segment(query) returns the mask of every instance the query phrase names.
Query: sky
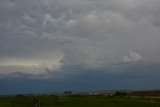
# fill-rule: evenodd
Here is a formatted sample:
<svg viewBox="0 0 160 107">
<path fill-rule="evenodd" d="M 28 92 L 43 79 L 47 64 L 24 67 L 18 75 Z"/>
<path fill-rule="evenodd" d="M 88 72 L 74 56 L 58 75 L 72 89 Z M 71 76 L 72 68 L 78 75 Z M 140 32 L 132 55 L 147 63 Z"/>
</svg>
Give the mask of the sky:
<svg viewBox="0 0 160 107">
<path fill-rule="evenodd" d="M 53 92 L 67 90 L 83 90 L 106 89 L 160 89 L 159 79 L 160 73 L 160 0 L 26 0 L 0 0 L 0 87 L 0 94 L 34 93 L 39 92 Z"/>
</svg>

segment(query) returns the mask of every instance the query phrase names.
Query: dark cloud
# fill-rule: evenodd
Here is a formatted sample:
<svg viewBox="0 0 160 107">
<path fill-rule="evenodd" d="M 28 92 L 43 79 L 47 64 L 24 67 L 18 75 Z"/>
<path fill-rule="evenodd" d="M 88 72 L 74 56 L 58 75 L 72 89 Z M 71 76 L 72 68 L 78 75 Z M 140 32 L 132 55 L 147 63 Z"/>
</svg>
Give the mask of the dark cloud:
<svg viewBox="0 0 160 107">
<path fill-rule="evenodd" d="M 97 78 L 96 82 L 100 83 L 101 80 L 111 81 L 111 79 L 105 79 L 108 77 L 118 80 L 127 81 L 127 79 L 123 79 L 123 77 L 130 77 L 129 82 L 137 81 L 142 79 L 141 83 L 148 81 L 152 78 L 157 78 L 159 66 L 158 66 L 160 58 L 159 56 L 160 50 L 159 45 L 160 35 L 160 22 L 159 18 L 160 8 L 160 1 L 158 0 L 104 0 L 31 0 L 27 1 L 23 0 L 1 0 L 0 3 L 0 74 L 2 78 L 5 75 L 16 75 L 24 77 L 21 73 L 27 74 L 26 78 L 57 78 L 67 78 L 71 77 L 74 80 L 76 76 L 89 82 L 88 78 Z M 45 72 L 46 67 L 50 71 L 54 72 Z M 104 76 L 104 80 L 99 78 Z M 93 75 L 89 76 L 93 71 Z M 155 81 L 156 85 L 156 79 L 150 82 Z M 77 82 L 82 80 L 76 80 Z M 128 85 L 128 82 L 124 83 Z"/>
<path fill-rule="evenodd" d="M 160 73 L 159 75 L 158 69 L 160 68 L 159 63 L 155 64 L 156 63 L 152 64 L 144 62 L 139 62 L 138 64 L 134 63 L 126 64 L 128 63 L 118 64 L 113 66 L 115 67 L 108 69 L 86 69 L 81 66 L 69 66 L 65 67 L 60 71 L 52 74 L 52 72 L 48 72 L 51 77 L 52 75 L 52 78 L 48 79 L 43 77 L 46 75 L 35 75 L 23 73 L 18 72 L 14 73 L 14 76 L 6 77 L 4 77 L 0 79 L 0 83 L 2 87 L 0 90 L 0 94 L 7 94 L 28 93 L 49 92 L 63 92 L 64 90 L 83 91 L 101 89 L 158 89 L 160 88 L 158 84 L 159 78 Z M 121 73 L 117 73 L 115 72 L 120 72 L 121 70 Z M 41 88 L 44 87 L 46 88 Z"/>
</svg>

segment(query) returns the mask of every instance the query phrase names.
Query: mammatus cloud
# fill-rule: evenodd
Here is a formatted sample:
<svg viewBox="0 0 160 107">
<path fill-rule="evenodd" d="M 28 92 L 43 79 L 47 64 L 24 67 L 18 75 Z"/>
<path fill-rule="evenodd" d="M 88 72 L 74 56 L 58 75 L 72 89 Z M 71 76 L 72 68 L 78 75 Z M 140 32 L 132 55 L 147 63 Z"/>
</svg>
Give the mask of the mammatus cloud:
<svg viewBox="0 0 160 107">
<path fill-rule="evenodd" d="M 12 9 L 16 7 L 14 6 L 16 6 L 14 2 L 6 0 L 3 0 L 3 2 L 1 2 L 1 7 L 5 9 Z"/>
<path fill-rule="evenodd" d="M 160 4 L 160 0 L 121 0 L 123 1 L 115 0 L 30 0 L 26 2 L 25 0 L 1 0 L 0 3 L 0 75 L 5 74 L 12 74 L 15 72 L 27 73 L 35 75 L 44 74 L 48 75 L 45 69 L 49 69 L 49 71 L 54 71 L 54 73 L 49 74 L 62 76 L 64 77 L 70 74 L 79 75 L 84 72 L 96 70 L 107 73 L 115 73 L 129 72 L 131 66 L 136 66 L 138 70 L 142 68 L 136 64 L 144 62 L 146 66 L 147 66 L 159 63 L 160 58 L 159 56 L 160 50 L 159 46 L 160 34 L 159 18 Z M 149 59 L 146 65 L 145 59 Z"/>
</svg>

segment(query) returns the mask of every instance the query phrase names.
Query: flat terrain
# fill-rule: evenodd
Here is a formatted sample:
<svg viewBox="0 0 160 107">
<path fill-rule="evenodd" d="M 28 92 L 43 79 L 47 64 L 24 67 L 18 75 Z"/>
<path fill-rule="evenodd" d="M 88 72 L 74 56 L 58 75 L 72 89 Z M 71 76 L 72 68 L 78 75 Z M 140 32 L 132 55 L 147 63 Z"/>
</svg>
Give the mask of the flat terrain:
<svg viewBox="0 0 160 107">
<path fill-rule="evenodd" d="M 39 107 L 35 105 L 38 103 L 40 104 L 40 107 L 160 107 L 160 99 L 155 97 L 154 98 L 150 97 L 140 97 L 122 96 L 84 96 L 62 96 L 46 95 L 42 95 L 40 96 L 20 96 L 0 97 L 0 107 Z"/>
</svg>

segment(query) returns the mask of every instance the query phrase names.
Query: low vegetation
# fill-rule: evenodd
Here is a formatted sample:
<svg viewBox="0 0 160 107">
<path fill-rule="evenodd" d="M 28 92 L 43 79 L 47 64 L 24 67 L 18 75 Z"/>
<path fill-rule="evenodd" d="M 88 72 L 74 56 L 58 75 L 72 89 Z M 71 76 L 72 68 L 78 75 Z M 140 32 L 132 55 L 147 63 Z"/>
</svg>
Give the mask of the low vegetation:
<svg viewBox="0 0 160 107">
<path fill-rule="evenodd" d="M 115 94 L 110 96 L 96 95 L 77 95 L 65 96 L 47 95 L 30 95 L 28 96 L 24 95 L 10 96 L 6 96 L 0 97 L 0 107 L 160 107 L 160 100 L 159 96 L 144 96 L 144 92 L 142 97 L 139 93 L 138 95 L 133 93 L 131 94 L 129 94 L 117 92 Z"/>
</svg>

